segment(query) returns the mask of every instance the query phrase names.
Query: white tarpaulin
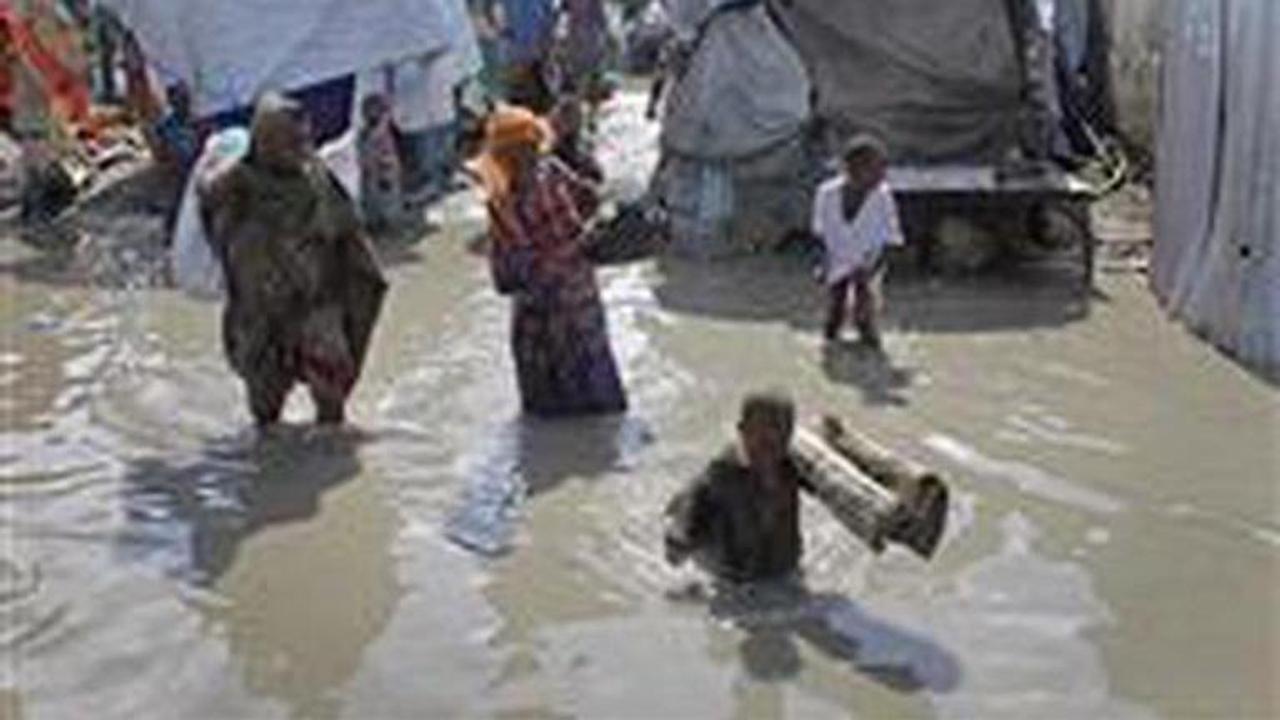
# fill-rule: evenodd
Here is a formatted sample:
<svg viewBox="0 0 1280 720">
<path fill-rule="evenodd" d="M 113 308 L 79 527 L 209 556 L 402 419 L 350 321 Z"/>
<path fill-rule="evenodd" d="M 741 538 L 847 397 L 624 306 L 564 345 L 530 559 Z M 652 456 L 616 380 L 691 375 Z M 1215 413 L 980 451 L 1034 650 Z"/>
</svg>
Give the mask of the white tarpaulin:
<svg viewBox="0 0 1280 720">
<path fill-rule="evenodd" d="M 148 58 L 164 76 L 185 81 L 192 90 L 195 114 L 205 116 L 248 104 L 264 90 L 291 90 L 386 63 L 450 48 L 450 14 L 439 0 L 183 0 L 103 0 L 135 34 Z"/>
<path fill-rule="evenodd" d="M 1269 375 L 1280 378 L 1280 84 L 1280 5 L 1273 0 L 1171 0 L 1168 6 L 1163 93 L 1158 131 L 1156 241 L 1152 269 L 1152 285 L 1168 310 L 1217 345 Z"/>
</svg>

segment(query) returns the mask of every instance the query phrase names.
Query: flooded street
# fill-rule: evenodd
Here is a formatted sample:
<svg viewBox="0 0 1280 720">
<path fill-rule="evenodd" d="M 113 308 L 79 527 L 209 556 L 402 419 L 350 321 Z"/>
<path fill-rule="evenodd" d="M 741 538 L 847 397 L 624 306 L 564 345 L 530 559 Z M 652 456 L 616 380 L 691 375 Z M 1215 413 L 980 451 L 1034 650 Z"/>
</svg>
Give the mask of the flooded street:
<svg viewBox="0 0 1280 720">
<path fill-rule="evenodd" d="M 1280 394 L 1164 319 L 1139 274 L 1102 274 L 1095 297 L 1082 297 L 1069 274 L 1030 269 L 1012 280 L 890 282 L 885 363 L 850 349 L 823 352 L 820 293 L 801 259 L 765 257 L 702 266 L 671 260 L 604 269 L 600 279 L 633 411 L 623 420 L 549 423 L 522 420 L 508 345 L 508 302 L 493 292 L 485 263 L 466 249 L 483 216 L 472 198 L 461 193 L 431 213 L 438 230 L 415 242 L 389 241 L 383 250 L 393 285 L 352 410 L 353 430 L 315 432 L 304 392 L 291 399 L 289 427 L 258 441 L 220 348 L 218 308 L 170 290 L 91 285 L 66 275 L 28 272 L 30 250 L 4 238 L 0 317 L 0 716 L 41 718 L 838 717 L 1043 718 L 1280 717 Z M 660 515 L 667 498 L 729 438 L 741 394 L 762 384 L 789 387 L 806 415 L 837 411 L 886 444 L 943 470 L 955 494 L 947 535 L 932 564 L 894 548 L 876 559 L 813 502 L 805 506 L 805 589 L 764 588 L 749 594 L 716 594 L 662 559 Z M 607 168 L 631 168 L 619 192 L 633 193 L 655 131 L 636 122 L 638 99 L 628 98 L 606 132 L 627 142 L 603 148 Z"/>
</svg>

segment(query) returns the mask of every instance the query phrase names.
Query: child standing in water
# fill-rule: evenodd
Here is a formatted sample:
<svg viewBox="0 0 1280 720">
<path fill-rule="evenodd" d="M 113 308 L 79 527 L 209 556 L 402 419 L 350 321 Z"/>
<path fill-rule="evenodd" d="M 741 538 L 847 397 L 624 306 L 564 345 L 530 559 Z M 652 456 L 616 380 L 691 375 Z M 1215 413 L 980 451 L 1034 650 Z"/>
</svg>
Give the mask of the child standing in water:
<svg viewBox="0 0 1280 720">
<path fill-rule="evenodd" d="M 829 292 L 829 307 L 825 329 L 825 339 L 829 342 L 837 342 L 852 299 L 854 323 L 863 342 L 877 350 L 881 345 L 877 318 L 880 302 L 878 292 L 886 262 L 886 249 L 904 244 L 896 204 L 886 178 L 887 154 L 882 143 L 868 135 L 859 135 L 849 142 L 842 156 L 844 172 L 820 186 L 815 199 L 811 231 L 821 239 L 825 249 L 824 280 Z"/>
</svg>

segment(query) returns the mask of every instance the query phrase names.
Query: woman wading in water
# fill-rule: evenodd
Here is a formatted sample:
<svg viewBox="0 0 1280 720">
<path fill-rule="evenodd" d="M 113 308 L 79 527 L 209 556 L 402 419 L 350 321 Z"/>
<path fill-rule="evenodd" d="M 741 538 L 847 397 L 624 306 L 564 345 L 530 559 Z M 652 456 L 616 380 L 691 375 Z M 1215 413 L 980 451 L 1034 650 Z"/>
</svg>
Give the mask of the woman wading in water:
<svg viewBox="0 0 1280 720">
<path fill-rule="evenodd" d="M 201 204 L 214 253 L 220 258 L 227 282 L 228 299 L 223 318 L 224 351 L 231 366 L 246 384 L 252 416 L 261 428 L 277 423 L 286 400 L 296 383 L 308 386 L 321 424 L 343 424 L 347 398 L 359 377 L 388 286 L 367 237 L 362 232 L 354 204 L 313 151 L 308 121 L 297 102 L 272 94 L 259 101 L 253 120 L 249 155 L 201 187 Z"/>
<path fill-rule="evenodd" d="M 484 150 L 470 167 L 488 194 L 489 232 L 489 258 L 496 290 L 512 298 L 512 347 L 524 412 L 542 417 L 620 413 L 626 410 L 627 401 L 609 343 L 607 326 L 592 264 L 583 251 L 584 217 L 595 211 L 596 190 L 548 154 L 553 135 L 543 120 L 524 108 L 504 107 L 495 111 L 487 121 Z"/>
</svg>

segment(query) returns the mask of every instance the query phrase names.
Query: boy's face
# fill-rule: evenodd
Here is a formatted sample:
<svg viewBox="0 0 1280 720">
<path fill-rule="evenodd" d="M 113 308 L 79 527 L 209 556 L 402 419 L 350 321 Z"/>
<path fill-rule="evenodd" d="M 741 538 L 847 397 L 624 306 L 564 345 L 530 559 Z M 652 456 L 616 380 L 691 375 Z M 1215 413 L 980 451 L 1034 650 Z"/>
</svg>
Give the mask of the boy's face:
<svg viewBox="0 0 1280 720">
<path fill-rule="evenodd" d="M 874 187 L 883 179 L 886 169 L 886 163 L 883 157 L 873 152 L 861 152 L 845 159 L 845 172 L 851 185 L 860 190 L 868 190 Z"/>
<path fill-rule="evenodd" d="M 791 438 L 791 429 L 784 424 L 758 413 L 752 414 L 748 413 L 739 422 L 738 428 L 741 443 L 750 464 L 754 466 L 768 467 L 780 464 L 787 454 Z"/>
</svg>

